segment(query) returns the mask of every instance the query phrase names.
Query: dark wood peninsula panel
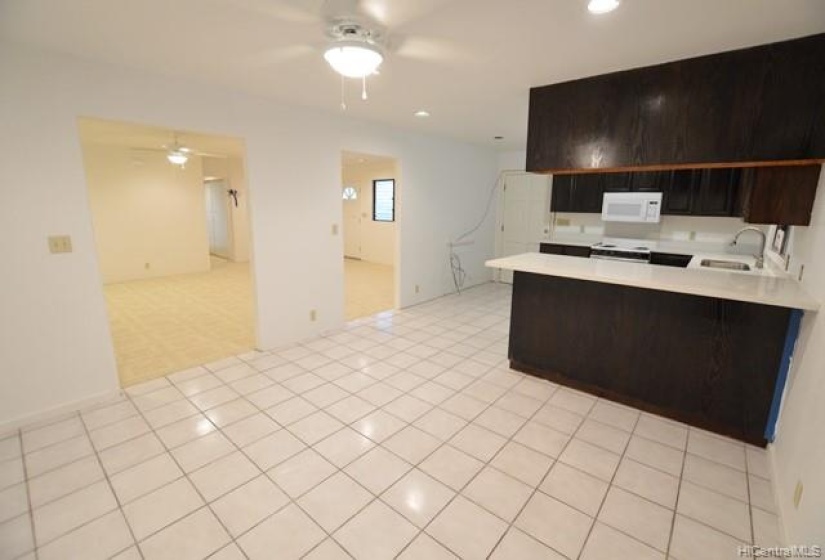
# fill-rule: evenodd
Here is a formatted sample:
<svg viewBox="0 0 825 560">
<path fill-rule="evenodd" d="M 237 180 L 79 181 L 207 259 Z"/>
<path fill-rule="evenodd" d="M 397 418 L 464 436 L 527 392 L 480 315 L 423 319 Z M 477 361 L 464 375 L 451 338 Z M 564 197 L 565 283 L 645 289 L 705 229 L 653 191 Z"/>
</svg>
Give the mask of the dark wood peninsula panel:
<svg viewBox="0 0 825 560">
<path fill-rule="evenodd" d="M 825 160 L 825 33 L 798 39 L 614 73 L 531 89 L 528 127 L 527 170 L 533 172 L 569 172 L 587 170 L 724 166 L 729 167 L 759 164 L 785 164 Z"/>
<path fill-rule="evenodd" d="M 787 308 L 529 273 L 516 271 L 514 277 L 509 351 L 512 368 L 758 445 L 765 446 L 765 431 L 792 310 Z"/>
</svg>

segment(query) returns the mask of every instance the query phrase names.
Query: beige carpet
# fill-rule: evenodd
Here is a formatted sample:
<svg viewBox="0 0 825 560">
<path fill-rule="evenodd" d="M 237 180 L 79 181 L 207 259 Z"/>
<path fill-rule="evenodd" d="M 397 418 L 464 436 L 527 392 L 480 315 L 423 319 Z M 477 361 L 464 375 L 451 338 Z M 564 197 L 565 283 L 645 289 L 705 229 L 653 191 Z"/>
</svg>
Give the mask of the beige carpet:
<svg viewBox="0 0 825 560">
<path fill-rule="evenodd" d="M 384 265 L 351 259 L 345 259 L 345 316 L 347 320 L 351 320 L 372 315 L 376 313 L 394 308 L 394 270 L 392 266 Z"/>
<path fill-rule="evenodd" d="M 252 288 L 248 263 L 231 263 L 218 259 L 213 259 L 212 271 L 208 272 L 106 285 L 104 289 L 106 296 L 121 385 L 126 386 L 201 364 L 250 350 L 255 344 Z"/>
<path fill-rule="evenodd" d="M 213 257 L 211 272 L 200 273 L 106 285 L 104 289 L 107 302 L 121 385 L 125 387 L 201 364 L 248 351 L 255 347 L 252 287 L 248 263 L 230 263 Z M 393 283 L 393 267 L 345 258 L 345 314 L 347 321 L 394 308 Z"/>
</svg>

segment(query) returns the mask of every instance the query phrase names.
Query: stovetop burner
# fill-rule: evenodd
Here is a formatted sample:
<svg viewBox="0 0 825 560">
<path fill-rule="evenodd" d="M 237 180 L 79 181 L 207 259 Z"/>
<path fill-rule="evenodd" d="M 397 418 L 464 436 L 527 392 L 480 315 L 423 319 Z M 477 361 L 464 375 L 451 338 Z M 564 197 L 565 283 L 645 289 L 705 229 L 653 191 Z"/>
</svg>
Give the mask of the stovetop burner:
<svg viewBox="0 0 825 560">
<path fill-rule="evenodd" d="M 616 243 L 611 243 L 599 242 L 591 246 L 591 258 L 625 261 L 636 262 L 650 262 L 650 252 L 649 247 L 637 245 Z"/>
<path fill-rule="evenodd" d="M 615 243 L 599 242 L 591 245 L 591 249 L 610 249 L 618 251 L 639 252 L 649 252 L 650 248 L 646 246 Z"/>
</svg>

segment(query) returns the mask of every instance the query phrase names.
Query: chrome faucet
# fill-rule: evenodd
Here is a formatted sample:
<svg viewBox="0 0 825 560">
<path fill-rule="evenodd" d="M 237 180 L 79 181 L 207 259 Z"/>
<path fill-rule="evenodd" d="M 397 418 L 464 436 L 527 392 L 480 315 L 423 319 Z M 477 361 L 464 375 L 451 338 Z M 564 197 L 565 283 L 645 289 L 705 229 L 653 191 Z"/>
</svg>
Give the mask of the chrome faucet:
<svg viewBox="0 0 825 560">
<path fill-rule="evenodd" d="M 730 246 L 734 246 L 737 245 L 739 238 L 743 233 L 750 231 L 758 233 L 761 237 L 761 241 L 758 254 L 754 255 L 756 259 L 755 267 L 758 269 L 764 268 L 764 255 L 767 238 L 765 233 L 761 229 L 751 226 L 743 228 L 736 233 L 732 241 L 730 242 Z"/>
</svg>

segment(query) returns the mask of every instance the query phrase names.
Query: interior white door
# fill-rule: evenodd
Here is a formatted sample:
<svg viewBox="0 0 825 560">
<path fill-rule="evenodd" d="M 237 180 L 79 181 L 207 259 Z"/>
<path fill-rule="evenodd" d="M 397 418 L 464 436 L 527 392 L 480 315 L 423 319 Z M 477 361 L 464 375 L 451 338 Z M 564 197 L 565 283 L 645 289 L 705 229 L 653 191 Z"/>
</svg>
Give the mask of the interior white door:
<svg viewBox="0 0 825 560">
<path fill-rule="evenodd" d="M 206 207 L 210 254 L 228 259 L 231 257 L 230 250 L 229 201 L 225 181 L 221 180 L 205 181 Z"/>
<path fill-rule="evenodd" d="M 362 255 L 361 248 L 361 219 L 361 202 L 360 189 L 356 187 L 345 187 L 343 195 L 343 223 L 344 253 L 345 257 L 360 259 Z"/>
<path fill-rule="evenodd" d="M 498 248 L 500 257 L 539 251 L 540 240 L 543 238 L 549 217 L 549 207 L 550 179 L 548 175 L 524 174 L 508 174 L 503 181 L 502 206 Z M 512 271 L 501 270 L 499 277 L 500 282 L 512 283 Z"/>
</svg>

